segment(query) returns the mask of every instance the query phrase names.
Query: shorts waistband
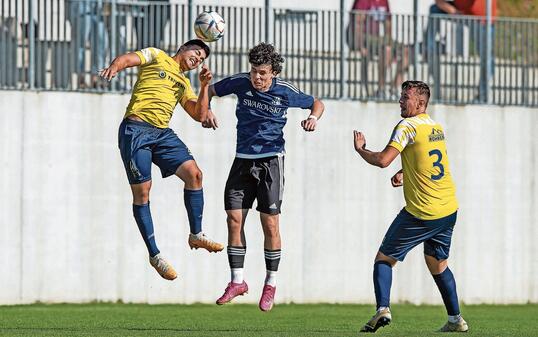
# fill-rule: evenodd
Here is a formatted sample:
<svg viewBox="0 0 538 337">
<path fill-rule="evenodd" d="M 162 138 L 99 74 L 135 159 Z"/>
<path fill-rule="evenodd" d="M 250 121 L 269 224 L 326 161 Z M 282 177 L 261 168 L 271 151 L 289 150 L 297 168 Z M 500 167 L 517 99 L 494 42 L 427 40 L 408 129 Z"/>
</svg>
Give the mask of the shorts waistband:
<svg viewBox="0 0 538 337">
<path fill-rule="evenodd" d="M 124 118 L 122 122 L 123 123 L 125 123 L 137 125 L 151 128 L 160 129 L 162 129 L 149 123 L 144 121 L 140 121 L 134 120 L 128 118 Z"/>
</svg>

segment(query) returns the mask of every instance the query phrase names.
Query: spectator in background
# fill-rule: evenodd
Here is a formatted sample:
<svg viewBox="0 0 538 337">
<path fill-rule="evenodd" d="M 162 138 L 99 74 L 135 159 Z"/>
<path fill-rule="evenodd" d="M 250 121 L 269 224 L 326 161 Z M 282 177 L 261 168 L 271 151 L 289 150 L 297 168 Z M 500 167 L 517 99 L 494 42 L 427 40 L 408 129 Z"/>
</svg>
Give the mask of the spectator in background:
<svg viewBox="0 0 538 337">
<path fill-rule="evenodd" d="M 494 66 L 493 44 L 491 47 L 492 53 L 489 58 L 487 56 L 487 23 L 485 19 L 470 22 L 471 38 L 478 54 L 480 58 L 480 71 L 479 90 L 475 100 L 479 102 L 488 102 L 487 92 L 488 84 L 487 79 L 488 59 L 490 63 L 490 74 L 493 78 Z M 440 0 L 435 0 L 435 4 L 430 7 L 430 14 L 463 15 L 468 15 L 485 17 L 487 12 L 486 4 L 488 0 L 456 0 L 452 1 Z M 433 71 L 430 69 L 437 88 L 439 87 L 439 53 L 439 48 L 435 48 L 435 36 L 440 30 L 439 20 L 431 18 L 428 21 L 427 38 L 428 64 L 433 65 Z M 492 17 L 496 16 L 497 7 L 496 0 L 491 0 L 492 9 L 491 12 Z M 494 25 L 492 25 L 492 42 L 494 41 Z"/>
<path fill-rule="evenodd" d="M 104 18 L 107 8 L 102 0 L 69 0 L 69 6 L 68 19 L 71 24 L 73 33 L 75 32 L 73 43 L 75 60 L 75 69 L 78 79 L 78 89 L 97 88 L 100 84 L 98 73 L 99 70 L 105 67 L 105 59 L 108 48 L 108 36 L 105 25 Z M 86 66 L 88 55 L 90 60 L 90 83 L 88 84 L 86 77 L 87 71 Z M 90 43 L 89 56 L 87 46 L 88 41 Z"/>
<path fill-rule="evenodd" d="M 134 21 L 134 26 L 136 30 L 137 38 L 137 49 L 142 49 L 150 46 L 154 46 L 162 49 L 166 49 L 164 45 L 164 29 L 170 18 L 170 7 L 169 0 L 144 0 L 139 2 L 142 2 L 146 4 L 140 4 L 139 11 Z"/>
<path fill-rule="evenodd" d="M 363 59 L 368 60 L 377 57 L 378 61 L 377 67 L 378 73 L 378 87 L 374 95 L 379 98 L 389 98 L 386 94 L 386 85 L 385 81 L 393 62 L 397 63 L 396 72 L 390 87 L 391 94 L 395 93 L 398 89 L 398 84 L 403 82 L 403 74 L 409 63 L 408 56 L 408 48 L 393 41 L 391 31 L 391 14 L 388 0 L 355 0 L 352 9 L 347 39 L 350 49 L 354 51 L 359 51 Z M 368 62 L 361 62 L 361 77 L 366 86 L 367 95 L 370 96 L 368 88 Z M 366 14 L 354 11 L 366 11 Z"/>
</svg>

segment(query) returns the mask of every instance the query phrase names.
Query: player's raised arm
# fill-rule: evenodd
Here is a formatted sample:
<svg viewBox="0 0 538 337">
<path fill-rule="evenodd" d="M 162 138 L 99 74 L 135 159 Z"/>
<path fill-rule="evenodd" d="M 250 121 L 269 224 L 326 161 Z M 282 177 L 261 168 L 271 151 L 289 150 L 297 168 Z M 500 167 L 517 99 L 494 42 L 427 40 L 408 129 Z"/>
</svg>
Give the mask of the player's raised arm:
<svg viewBox="0 0 538 337">
<path fill-rule="evenodd" d="M 310 115 L 306 119 L 301 122 L 301 128 L 302 126 L 305 131 L 314 131 L 316 127 L 317 123 L 317 122 L 321 117 L 323 115 L 324 109 L 324 105 L 322 101 L 316 98 L 315 98 L 312 106 Z"/>
<path fill-rule="evenodd" d="M 395 148 L 389 145 L 387 145 L 383 151 L 379 152 L 374 152 L 366 149 L 366 142 L 365 137 L 361 132 L 354 130 L 354 145 L 355 149 L 365 161 L 372 165 L 384 168 L 390 165 L 394 159 L 398 156 L 400 152 Z"/>
<path fill-rule="evenodd" d="M 131 53 L 124 54 L 115 58 L 109 66 L 99 71 L 99 75 L 103 78 L 109 81 L 113 78 L 122 70 L 130 67 L 139 66 L 141 63 L 140 57 L 136 53 L 130 52 Z"/>
<path fill-rule="evenodd" d="M 212 74 L 207 65 L 204 64 L 199 74 L 199 80 L 201 85 L 197 100 L 191 100 L 187 101 L 184 107 L 188 114 L 195 120 L 199 122 L 203 122 L 207 119 L 209 103 L 209 96 L 208 94 L 209 84 L 212 78 Z"/>
<path fill-rule="evenodd" d="M 212 128 L 214 131 L 217 127 L 218 129 L 218 124 L 216 116 L 215 116 L 210 107 L 208 109 L 207 118 L 203 121 L 202 122 L 202 126 L 205 128 Z M 208 99 L 209 103 L 210 103 L 213 97 L 217 95 L 215 90 L 214 85 L 210 85 L 208 89 Z"/>
</svg>

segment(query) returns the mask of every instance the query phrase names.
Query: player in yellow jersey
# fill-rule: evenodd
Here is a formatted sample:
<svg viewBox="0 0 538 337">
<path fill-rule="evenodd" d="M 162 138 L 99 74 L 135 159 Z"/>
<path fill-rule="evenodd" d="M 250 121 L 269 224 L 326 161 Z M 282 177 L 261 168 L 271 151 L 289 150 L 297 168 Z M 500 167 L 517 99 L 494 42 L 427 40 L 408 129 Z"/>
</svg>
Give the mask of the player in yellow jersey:
<svg viewBox="0 0 538 337">
<path fill-rule="evenodd" d="M 442 126 L 431 119 L 426 110 L 430 96 L 429 86 L 419 81 L 407 81 L 402 84 L 401 96 L 399 100 L 402 120 L 395 127 L 389 142 L 382 152 L 374 152 L 366 149 L 366 141 L 362 132 L 354 131 L 354 145 L 356 150 L 367 163 L 383 168 L 387 167 L 400 153 L 402 158 L 402 169 L 392 177 L 391 182 L 394 187 L 403 186 L 406 205 L 397 216 L 386 233 L 375 259 L 373 277 L 377 309 L 376 313 L 361 330 L 361 332 L 375 332 L 378 328 L 389 324 L 391 320 L 390 303 L 390 291 L 392 280 L 392 269 L 397 261 L 403 261 L 407 253 L 420 243 L 424 243 L 424 251 L 425 261 L 441 293 L 448 315 L 448 322 L 439 330 L 445 332 L 457 331 L 462 332 L 469 330 L 467 324 L 460 314 L 455 279 L 447 264 L 452 234 L 456 219 L 458 206 L 454 186 L 449 167 L 445 142 L 445 136 Z"/>
<path fill-rule="evenodd" d="M 110 81 L 117 73 L 126 68 L 139 66 L 138 76 L 123 120 L 120 125 L 118 139 L 119 147 L 133 197 L 133 214 L 149 253 L 150 263 L 164 279 L 172 280 L 177 277 L 176 271 L 161 255 L 155 240 L 152 217 L 150 212 L 149 195 L 151 187 L 151 162 L 155 163 L 160 168 L 163 178 L 176 174 L 184 183 L 184 201 L 188 216 L 190 228 L 188 243 L 191 248 L 204 248 L 211 252 L 221 251 L 224 246 L 209 239 L 202 231 L 203 198 L 202 173 L 189 150 L 168 125 L 178 102 L 195 121 L 205 121 L 208 113 L 208 89 L 212 76 L 207 66 L 203 66 L 199 76 L 201 87 L 198 97 L 192 90 L 190 82 L 184 73 L 194 69 L 201 65 L 210 53 L 209 47 L 200 40 L 190 40 L 181 46 L 175 55 L 171 57 L 161 50 L 151 47 L 117 57 L 108 68 L 103 69 L 99 75 Z"/>
</svg>

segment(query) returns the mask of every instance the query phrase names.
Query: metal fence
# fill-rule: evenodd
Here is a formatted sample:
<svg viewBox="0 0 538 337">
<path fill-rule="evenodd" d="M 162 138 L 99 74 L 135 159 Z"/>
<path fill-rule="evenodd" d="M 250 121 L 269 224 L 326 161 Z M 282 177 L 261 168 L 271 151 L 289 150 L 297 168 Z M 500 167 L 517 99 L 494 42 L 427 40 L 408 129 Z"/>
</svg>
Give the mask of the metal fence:
<svg viewBox="0 0 538 337">
<path fill-rule="evenodd" d="M 111 92 L 129 92 L 136 80 L 136 68 L 125 71 L 110 84 L 100 81 L 96 73 L 118 55 L 152 45 L 174 55 L 182 42 L 194 37 L 192 26 L 196 14 L 204 10 L 216 10 L 225 18 L 227 25 L 225 37 L 211 45 L 212 55 L 207 61 L 217 79 L 249 69 L 247 54 L 249 49 L 259 42 L 268 41 L 274 44 L 286 60 L 281 77 L 293 82 L 304 91 L 323 98 L 388 101 L 398 98 L 400 81 L 411 78 L 426 81 L 432 88 L 432 102 L 458 104 L 489 103 L 503 105 L 538 106 L 538 20 L 498 18 L 490 25 L 481 17 L 437 15 L 420 16 L 379 13 L 317 10 L 294 10 L 264 7 L 194 6 L 191 2 L 179 4 L 166 1 L 106 0 L 0 0 L 0 89 Z M 195 88 L 198 84 L 194 73 L 191 77 Z M 488 44 L 488 33 L 492 38 L 492 43 Z"/>
</svg>

